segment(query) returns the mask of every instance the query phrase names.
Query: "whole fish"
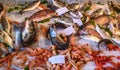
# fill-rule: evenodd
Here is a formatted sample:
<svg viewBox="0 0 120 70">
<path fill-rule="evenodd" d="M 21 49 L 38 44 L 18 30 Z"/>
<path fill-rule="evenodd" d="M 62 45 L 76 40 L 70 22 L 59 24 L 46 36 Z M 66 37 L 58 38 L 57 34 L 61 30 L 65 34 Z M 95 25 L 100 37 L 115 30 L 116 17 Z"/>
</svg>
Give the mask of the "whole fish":
<svg viewBox="0 0 120 70">
<path fill-rule="evenodd" d="M 99 40 L 101 39 L 96 36 L 87 34 L 88 35 L 82 35 L 80 36 L 81 38 L 89 41 L 97 42 L 101 41 Z"/>
<path fill-rule="evenodd" d="M 1 22 L 3 29 L 6 33 L 10 34 L 10 24 L 7 18 L 6 17 L 2 17 Z"/>
<path fill-rule="evenodd" d="M 89 28 L 85 28 L 79 31 L 81 32 L 78 32 L 82 35 L 83 34 L 88 34 L 96 36 L 101 39 L 102 39 L 102 38 L 99 33 L 95 30 Z"/>
<path fill-rule="evenodd" d="M 0 30 L 0 42 L 2 43 L 7 47 L 15 48 L 13 46 L 13 43 L 11 37 L 4 31 Z"/>
<path fill-rule="evenodd" d="M 56 22 L 59 22 L 64 24 L 67 25 L 75 25 L 71 22 L 73 22 L 71 18 L 63 16 L 58 16 L 60 17 L 57 17 L 53 18 L 55 17 L 51 18 Z"/>
<path fill-rule="evenodd" d="M 120 46 L 120 36 L 116 35 L 115 34 L 112 38 L 111 36 L 111 39 L 115 44 Z"/>
<path fill-rule="evenodd" d="M 36 37 L 36 30 L 35 23 L 33 21 L 29 21 L 28 18 L 25 23 L 24 25 L 23 23 L 22 29 L 20 34 L 21 36 L 21 41 L 23 42 L 20 42 L 24 45 L 22 46 L 28 46 L 34 42 Z"/>
<path fill-rule="evenodd" d="M 100 35 L 103 39 L 110 39 L 110 35 L 105 31 L 102 29 L 96 24 L 96 30 Z"/>
<path fill-rule="evenodd" d="M 37 8 L 38 8 L 38 7 L 40 3 L 40 1 L 36 1 L 34 2 L 29 4 L 24 8 L 20 11 L 20 15 L 21 14 L 24 12 L 33 10 Z"/>
<path fill-rule="evenodd" d="M 36 21 L 36 22 L 50 18 L 56 15 L 55 11 L 49 10 L 51 9 L 45 9 L 47 10 L 42 10 L 37 12 L 30 17 L 29 20 Z"/>
</svg>

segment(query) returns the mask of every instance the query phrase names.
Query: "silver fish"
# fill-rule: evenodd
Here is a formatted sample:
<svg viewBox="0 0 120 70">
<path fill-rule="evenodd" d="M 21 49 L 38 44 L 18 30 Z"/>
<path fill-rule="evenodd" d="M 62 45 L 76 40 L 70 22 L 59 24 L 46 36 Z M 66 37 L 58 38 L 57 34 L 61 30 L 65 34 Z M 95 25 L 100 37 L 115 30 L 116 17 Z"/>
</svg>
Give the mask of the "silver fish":
<svg viewBox="0 0 120 70">
<path fill-rule="evenodd" d="M 37 8 L 38 8 L 39 4 L 40 6 L 40 1 L 36 1 L 34 2 L 29 4 L 19 12 L 22 14 L 24 12 L 33 10 Z"/>
<path fill-rule="evenodd" d="M 80 35 L 84 34 L 88 34 L 96 36 L 101 39 L 102 39 L 102 38 L 99 33 L 95 30 L 88 28 L 87 28 L 80 30 L 80 33 L 79 31 Z"/>
<path fill-rule="evenodd" d="M 71 18 L 63 16 L 59 16 L 59 17 L 52 18 L 55 22 L 59 22 L 64 24 L 67 25 L 75 25 L 71 22 L 73 22 Z"/>
<path fill-rule="evenodd" d="M 80 35 L 81 38 L 89 41 L 98 42 L 100 41 L 100 37 L 99 39 L 97 36 L 86 34 L 88 35 Z"/>
<path fill-rule="evenodd" d="M 96 23 L 96 30 L 100 35 L 103 39 L 110 39 L 110 36 L 106 31 L 102 30 Z"/>
<path fill-rule="evenodd" d="M 66 6 L 65 5 L 62 1 L 58 0 L 48 0 L 49 4 L 49 5 L 53 5 L 59 8 Z"/>
<path fill-rule="evenodd" d="M 115 44 L 120 46 L 120 36 L 116 35 L 115 34 L 112 38 L 111 36 L 111 39 Z"/>
<path fill-rule="evenodd" d="M 22 29 L 23 28 L 20 35 L 21 35 L 21 38 L 23 46 L 27 46 L 31 44 L 35 41 L 36 36 L 36 32 L 35 23 L 32 21 L 30 21 L 27 19 L 24 26 L 24 23 L 23 25 Z"/>
</svg>

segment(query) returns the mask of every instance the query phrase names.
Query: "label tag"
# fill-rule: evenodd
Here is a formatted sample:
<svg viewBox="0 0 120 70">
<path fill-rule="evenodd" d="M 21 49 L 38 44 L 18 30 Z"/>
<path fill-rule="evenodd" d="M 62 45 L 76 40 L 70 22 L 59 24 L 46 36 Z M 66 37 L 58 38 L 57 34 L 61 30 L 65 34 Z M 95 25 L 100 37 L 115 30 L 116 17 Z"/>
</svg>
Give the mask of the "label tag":
<svg viewBox="0 0 120 70">
<path fill-rule="evenodd" d="M 74 23 L 76 23 L 80 26 L 83 25 L 82 21 L 79 19 L 72 18 Z"/>
<path fill-rule="evenodd" d="M 65 62 L 65 56 L 63 55 L 55 55 L 57 56 L 53 56 L 48 59 L 48 61 L 52 64 L 64 64 Z"/>
<path fill-rule="evenodd" d="M 78 15 L 81 17 L 83 17 L 82 13 L 78 11 Z"/>
<path fill-rule="evenodd" d="M 63 7 L 56 10 L 56 11 L 58 15 L 61 15 L 69 11 L 66 7 Z"/>
<path fill-rule="evenodd" d="M 73 33 L 75 33 L 75 31 L 73 27 L 71 26 L 61 31 L 61 33 L 62 33 L 68 36 L 69 35 Z"/>
</svg>

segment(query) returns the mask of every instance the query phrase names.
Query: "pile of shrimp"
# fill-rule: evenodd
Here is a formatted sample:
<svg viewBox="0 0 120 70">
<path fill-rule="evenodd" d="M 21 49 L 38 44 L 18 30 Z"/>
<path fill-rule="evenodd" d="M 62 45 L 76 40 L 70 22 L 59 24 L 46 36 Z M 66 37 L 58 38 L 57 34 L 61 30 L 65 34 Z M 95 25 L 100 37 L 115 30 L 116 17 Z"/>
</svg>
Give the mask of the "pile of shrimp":
<svg viewBox="0 0 120 70">
<path fill-rule="evenodd" d="M 37 48 L 25 48 L 27 49 L 21 52 L 17 51 L 19 52 L 15 52 L 8 56 L 4 58 L 0 59 L 0 63 L 2 63 L 0 66 L 1 67 L 5 67 L 2 69 L 11 70 L 9 69 L 14 70 L 15 69 L 16 70 L 15 66 L 16 67 L 18 67 L 20 69 L 24 69 L 25 67 L 29 67 L 30 70 L 37 69 L 35 68 L 41 69 L 39 68 L 44 69 L 45 69 L 46 65 L 45 67 L 45 63 L 49 60 L 47 59 L 52 56 L 52 53 L 49 51 L 45 49 Z M 7 68 L 5 68 L 6 66 L 7 64 Z"/>
<path fill-rule="evenodd" d="M 88 63 L 86 62 L 94 62 L 96 66 L 95 70 L 119 70 L 120 68 L 120 62 L 115 62 L 114 63 L 113 58 L 119 59 L 117 60 L 120 60 L 120 56 L 113 56 L 115 55 L 105 56 L 106 55 L 101 56 L 100 54 L 104 52 L 100 51 L 92 50 L 88 44 L 86 44 L 82 46 L 78 44 L 76 44 L 74 40 L 75 40 L 74 34 L 73 36 L 72 34 L 70 41 L 70 47 L 68 49 L 64 50 L 59 50 L 55 49 L 55 46 L 51 46 L 46 49 L 43 49 L 39 47 L 27 48 L 23 51 L 17 51 L 13 52 L 10 56 L 9 54 L 8 56 L 1 59 L 0 60 L 0 67 L 1 67 L 0 69 L 11 70 L 16 70 L 15 66 L 16 67 L 20 69 L 24 69 L 26 67 L 30 68 L 28 69 L 31 70 L 83 70 L 84 66 Z M 57 55 L 64 55 L 65 57 L 65 63 L 63 64 L 51 64 L 48 60 L 50 57 L 55 56 Z M 114 47 L 118 49 L 113 49 L 114 45 L 108 44 L 109 50 L 110 51 L 114 50 L 118 50 L 119 52 L 120 48 L 116 46 Z M 113 66 L 103 66 L 108 63 L 112 65 Z"/>
</svg>

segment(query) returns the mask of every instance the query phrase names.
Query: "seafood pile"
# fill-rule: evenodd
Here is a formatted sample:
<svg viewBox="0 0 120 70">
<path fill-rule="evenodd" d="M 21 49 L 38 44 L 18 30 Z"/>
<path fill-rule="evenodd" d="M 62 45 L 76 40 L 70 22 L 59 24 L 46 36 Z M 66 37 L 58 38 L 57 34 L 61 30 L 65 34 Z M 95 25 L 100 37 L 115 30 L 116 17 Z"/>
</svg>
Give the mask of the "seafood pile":
<svg viewBox="0 0 120 70">
<path fill-rule="evenodd" d="M 14 8 L 6 9 L 6 6 L 1 3 L 0 4 L 0 70 L 54 70 L 88 70 L 86 67 L 89 67 L 88 63 L 93 63 L 94 67 L 94 68 L 89 70 L 92 70 L 120 70 L 120 16 L 120 4 L 114 1 L 109 1 L 105 4 L 100 2 L 96 3 L 90 2 L 92 1 L 87 1 L 83 3 L 76 3 L 68 4 L 59 0 L 42 0 L 40 1 L 38 0 L 30 3 L 20 4 L 15 6 Z M 22 15 L 25 13 L 30 12 L 35 10 L 39 10 L 27 18 L 26 16 L 24 22 L 20 22 L 13 20 L 7 18 L 9 17 L 5 14 L 9 14 L 11 12 L 15 12 L 20 15 Z M 112 54 L 112 53 L 116 53 L 117 54 Z"/>
</svg>

